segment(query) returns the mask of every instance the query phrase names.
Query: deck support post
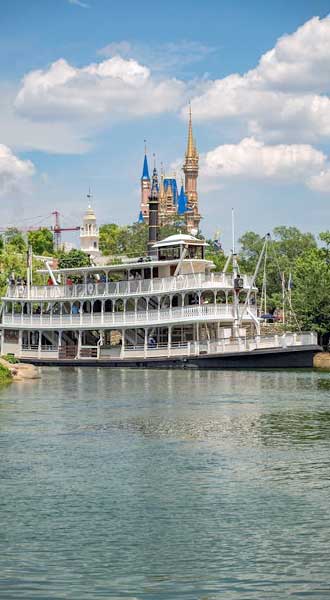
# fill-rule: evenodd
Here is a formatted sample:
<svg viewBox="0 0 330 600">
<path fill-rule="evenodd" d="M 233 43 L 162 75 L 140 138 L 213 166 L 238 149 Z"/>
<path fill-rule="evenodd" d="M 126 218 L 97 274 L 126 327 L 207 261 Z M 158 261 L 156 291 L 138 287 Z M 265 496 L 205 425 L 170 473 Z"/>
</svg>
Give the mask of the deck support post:
<svg viewBox="0 0 330 600">
<path fill-rule="evenodd" d="M 42 335 L 42 331 L 40 330 L 37 332 L 39 333 L 38 344 L 38 357 L 40 360 L 41 356 L 41 347 Z"/>
<path fill-rule="evenodd" d="M 80 329 L 78 332 L 78 341 L 77 350 L 77 354 L 76 358 L 78 358 L 79 359 L 80 357 L 82 336 L 82 332 Z"/>
<path fill-rule="evenodd" d="M 22 329 L 19 329 L 19 338 L 18 345 L 19 353 L 19 357 L 21 357 L 22 353 L 22 333 L 23 335 Z M 3 354 L 2 349 L 1 347 L 1 354 Z M 3 333 L 2 336 L 3 338 Z"/>
<path fill-rule="evenodd" d="M 168 357 L 172 356 L 171 355 L 171 348 L 172 332 L 172 326 L 169 326 L 168 329 Z"/>
<path fill-rule="evenodd" d="M 121 349 L 120 358 L 123 359 L 125 355 L 125 329 L 123 329 L 121 330 L 122 342 Z"/>
<path fill-rule="evenodd" d="M 148 357 L 147 356 L 148 340 L 148 328 L 144 328 L 144 358 Z"/>
</svg>

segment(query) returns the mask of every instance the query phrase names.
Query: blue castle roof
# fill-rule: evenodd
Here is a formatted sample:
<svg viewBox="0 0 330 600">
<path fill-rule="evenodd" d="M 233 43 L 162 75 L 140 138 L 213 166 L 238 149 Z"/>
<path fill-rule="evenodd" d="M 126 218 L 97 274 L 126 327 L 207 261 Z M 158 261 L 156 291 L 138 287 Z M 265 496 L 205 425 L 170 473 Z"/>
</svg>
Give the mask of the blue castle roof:
<svg viewBox="0 0 330 600">
<path fill-rule="evenodd" d="M 140 224 L 144 223 L 144 217 L 142 211 L 140 211 L 138 219 L 138 223 Z"/>
<path fill-rule="evenodd" d="M 143 168 L 142 175 L 141 179 L 144 180 L 150 181 L 148 166 L 147 158 L 146 153 L 144 157 Z"/>
<path fill-rule="evenodd" d="M 177 205 L 178 199 L 178 192 L 177 183 L 175 178 L 164 178 L 164 191 L 166 192 L 169 186 L 171 186 L 173 195 L 173 199 L 174 205 Z"/>
<path fill-rule="evenodd" d="M 178 215 L 183 215 L 187 210 L 187 197 L 184 192 L 183 185 L 181 187 L 180 193 L 178 197 L 178 211 L 177 209 Z"/>
</svg>

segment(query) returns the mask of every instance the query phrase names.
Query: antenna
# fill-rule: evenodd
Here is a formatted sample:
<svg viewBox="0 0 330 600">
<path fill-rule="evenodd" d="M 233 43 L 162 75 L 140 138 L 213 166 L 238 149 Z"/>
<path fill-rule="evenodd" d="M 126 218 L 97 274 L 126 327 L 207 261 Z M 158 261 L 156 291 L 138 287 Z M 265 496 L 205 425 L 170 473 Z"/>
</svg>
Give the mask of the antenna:
<svg viewBox="0 0 330 600">
<path fill-rule="evenodd" d="M 234 208 L 232 208 L 232 244 L 232 253 L 234 256 L 235 252 L 235 219 Z"/>
</svg>

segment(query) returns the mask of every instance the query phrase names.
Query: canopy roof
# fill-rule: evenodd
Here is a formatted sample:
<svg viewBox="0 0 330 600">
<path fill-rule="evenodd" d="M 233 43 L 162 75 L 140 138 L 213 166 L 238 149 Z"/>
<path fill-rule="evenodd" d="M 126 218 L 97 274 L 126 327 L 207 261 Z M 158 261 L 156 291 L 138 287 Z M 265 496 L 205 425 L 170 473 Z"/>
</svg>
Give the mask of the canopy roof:
<svg viewBox="0 0 330 600">
<path fill-rule="evenodd" d="M 188 245 L 206 246 L 208 245 L 205 241 L 190 235 L 186 234 L 176 234 L 168 237 L 156 243 L 153 247 L 157 248 L 169 246 Z"/>
</svg>

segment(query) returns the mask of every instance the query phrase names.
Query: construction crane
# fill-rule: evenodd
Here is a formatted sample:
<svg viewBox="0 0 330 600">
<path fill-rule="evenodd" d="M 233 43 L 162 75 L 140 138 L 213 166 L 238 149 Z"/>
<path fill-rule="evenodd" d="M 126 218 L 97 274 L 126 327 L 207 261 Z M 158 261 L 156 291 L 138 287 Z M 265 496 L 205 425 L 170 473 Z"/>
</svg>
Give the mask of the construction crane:
<svg viewBox="0 0 330 600">
<path fill-rule="evenodd" d="M 54 247 L 57 252 L 61 247 L 61 233 L 65 231 L 76 231 L 80 230 L 80 226 L 70 227 L 61 227 L 60 222 L 60 214 L 58 210 L 54 210 L 51 215 L 54 215 L 55 221 L 55 222 L 54 226 L 50 228 L 53 232 L 54 238 Z"/>
<path fill-rule="evenodd" d="M 58 210 L 54 210 L 51 214 L 54 218 L 54 225 L 50 226 L 44 225 L 39 225 L 21 226 L 9 225 L 5 227 L 0 227 L 0 233 L 6 233 L 8 230 L 13 229 L 25 233 L 32 231 L 37 231 L 44 228 L 48 229 L 53 232 L 54 244 L 54 248 L 58 251 L 61 247 L 61 233 L 67 231 L 76 231 L 80 230 L 80 226 L 66 227 L 61 227 L 60 220 L 60 213 Z"/>
</svg>

